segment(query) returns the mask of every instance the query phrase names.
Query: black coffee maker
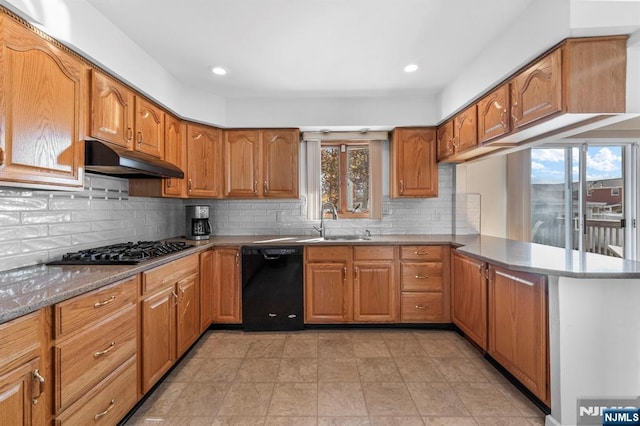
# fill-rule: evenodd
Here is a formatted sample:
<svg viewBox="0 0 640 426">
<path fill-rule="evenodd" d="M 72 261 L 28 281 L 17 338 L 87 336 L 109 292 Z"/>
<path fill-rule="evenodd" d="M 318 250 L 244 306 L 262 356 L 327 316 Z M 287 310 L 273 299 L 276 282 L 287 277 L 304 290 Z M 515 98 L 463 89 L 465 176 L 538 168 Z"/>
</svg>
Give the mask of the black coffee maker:
<svg viewBox="0 0 640 426">
<path fill-rule="evenodd" d="M 209 221 L 209 206 L 205 205 L 197 205 L 193 206 L 186 206 L 185 237 L 186 239 L 195 240 L 202 240 L 209 239 L 211 232 L 211 225 Z"/>
</svg>

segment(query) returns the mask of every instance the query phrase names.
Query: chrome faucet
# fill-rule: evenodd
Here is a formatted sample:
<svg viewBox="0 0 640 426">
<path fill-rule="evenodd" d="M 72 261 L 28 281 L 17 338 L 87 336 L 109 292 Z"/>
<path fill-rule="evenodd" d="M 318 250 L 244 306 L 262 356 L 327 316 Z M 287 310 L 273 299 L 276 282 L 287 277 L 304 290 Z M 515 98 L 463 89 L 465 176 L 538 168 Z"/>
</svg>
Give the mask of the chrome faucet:
<svg viewBox="0 0 640 426">
<path fill-rule="evenodd" d="M 332 215 L 332 220 L 337 220 L 338 216 L 336 206 L 329 202 L 326 202 L 322 204 L 320 211 L 320 227 L 315 227 L 313 228 L 319 232 L 321 237 L 324 238 L 325 236 L 324 215 L 325 209 L 329 209 Z"/>
</svg>

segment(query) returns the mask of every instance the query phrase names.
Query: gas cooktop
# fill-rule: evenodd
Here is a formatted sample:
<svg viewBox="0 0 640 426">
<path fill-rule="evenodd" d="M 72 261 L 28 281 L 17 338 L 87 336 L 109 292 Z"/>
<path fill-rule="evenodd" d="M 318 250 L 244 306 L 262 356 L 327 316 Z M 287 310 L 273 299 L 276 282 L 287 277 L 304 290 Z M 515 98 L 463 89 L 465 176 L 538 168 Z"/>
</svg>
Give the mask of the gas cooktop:
<svg viewBox="0 0 640 426">
<path fill-rule="evenodd" d="M 140 241 L 138 242 L 129 242 L 94 248 L 71 253 L 64 254 L 60 260 L 54 261 L 47 264 L 51 265 L 134 265 L 150 259 L 156 258 L 193 247 L 193 245 L 178 241 Z"/>
</svg>

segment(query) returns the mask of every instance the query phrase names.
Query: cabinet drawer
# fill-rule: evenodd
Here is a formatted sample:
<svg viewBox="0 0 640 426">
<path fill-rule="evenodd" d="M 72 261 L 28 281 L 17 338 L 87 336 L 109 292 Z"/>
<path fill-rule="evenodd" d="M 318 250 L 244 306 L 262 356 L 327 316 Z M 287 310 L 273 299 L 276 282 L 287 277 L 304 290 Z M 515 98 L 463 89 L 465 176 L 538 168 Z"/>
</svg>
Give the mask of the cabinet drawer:
<svg viewBox="0 0 640 426">
<path fill-rule="evenodd" d="M 424 261 L 437 260 L 441 260 L 443 253 L 443 246 L 426 246 L 401 246 L 400 251 L 402 260 L 420 260 Z"/>
<path fill-rule="evenodd" d="M 423 292 L 421 293 L 403 293 L 401 297 L 402 302 L 401 309 L 401 322 L 418 322 L 443 321 L 443 297 L 442 293 L 429 293 Z"/>
<path fill-rule="evenodd" d="M 0 374 L 4 369 L 9 369 L 22 361 L 28 361 L 39 354 L 40 344 L 39 340 L 40 312 L 34 312 L 0 325 L 0 361 L 1 359 Z"/>
<path fill-rule="evenodd" d="M 55 337 L 59 338 L 74 332 L 81 328 L 108 317 L 119 310 L 128 305 L 134 305 L 136 301 L 136 296 L 138 277 L 133 275 L 133 277 L 68 300 L 55 305 Z"/>
<path fill-rule="evenodd" d="M 195 254 L 182 258 L 142 273 L 143 277 L 142 294 L 159 290 L 169 284 L 174 283 L 186 276 L 194 273 L 198 273 L 199 265 L 199 254 Z"/>
<path fill-rule="evenodd" d="M 395 260 L 395 246 L 355 246 L 354 249 L 354 260 Z"/>
<path fill-rule="evenodd" d="M 57 391 L 56 396 L 56 409 L 67 406 L 71 404 L 114 370 L 127 359 L 136 353 L 136 308 L 132 306 L 110 318 L 55 346 L 56 378 Z"/>
<path fill-rule="evenodd" d="M 62 414 L 56 418 L 55 425 L 115 425 L 124 417 L 137 401 L 136 378 L 136 356 L 129 359 L 106 379 L 85 395 Z"/>
<path fill-rule="evenodd" d="M 323 247 L 305 247 L 306 261 L 346 261 L 349 256 L 349 251 L 352 247 L 344 246 L 327 246 Z"/>
<path fill-rule="evenodd" d="M 401 265 L 401 285 L 402 291 L 434 291 L 438 292 L 443 291 L 443 272 L 442 263 L 438 262 L 422 263 L 413 263 L 403 262 Z"/>
</svg>

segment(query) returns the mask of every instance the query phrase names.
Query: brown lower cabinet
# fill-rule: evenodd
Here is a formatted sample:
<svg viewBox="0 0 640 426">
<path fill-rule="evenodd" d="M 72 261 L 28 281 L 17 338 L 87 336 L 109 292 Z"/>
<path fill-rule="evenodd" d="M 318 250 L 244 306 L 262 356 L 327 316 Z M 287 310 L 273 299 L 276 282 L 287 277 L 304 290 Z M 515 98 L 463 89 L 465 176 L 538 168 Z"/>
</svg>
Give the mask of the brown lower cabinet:
<svg viewBox="0 0 640 426">
<path fill-rule="evenodd" d="M 489 336 L 487 352 L 541 400 L 550 405 L 548 354 L 548 322 L 546 276 L 507 270 L 490 264 L 489 269 L 488 314 Z"/>
<path fill-rule="evenodd" d="M 138 392 L 135 369 L 138 338 L 136 325 L 137 307 L 138 275 L 129 278 L 59 303 L 54 306 L 54 339 L 53 343 L 54 369 L 54 408 L 56 424 L 87 424 L 94 419 L 117 421 L 132 408 L 137 399 Z M 116 382 L 128 381 L 128 388 L 120 387 L 116 389 L 107 385 Z M 133 374 L 121 376 L 127 367 L 133 365 Z"/>
<path fill-rule="evenodd" d="M 550 402 L 549 374 L 548 321 L 548 302 L 545 276 L 509 270 L 452 251 L 452 320 L 465 334 L 472 341 L 484 350 L 508 371 L 534 395 L 549 406 Z"/>
<path fill-rule="evenodd" d="M 376 323 L 440 323 L 449 322 L 449 285 L 448 272 L 449 252 L 441 246 L 310 246 L 305 248 L 305 323 L 321 324 L 361 322 Z"/>
<path fill-rule="evenodd" d="M 352 265 L 352 252 L 348 246 L 325 246 L 323 247 L 305 247 L 305 306 L 304 311 L 305 323 L 342 323 L 349 322 L 353 316 L 353 279 L 351 271 Z"/>
<path fill-rule="evenodd" d="M 146 393 L 200 335 L 199 298 L 199 256 L 194 254 L 142 273 L 142 288 L 140 304 L 141 338 L 141 393 Z"/>
<path fill-rule="evenodd" d="M 452 322 L 462 330 L 466 336 L 485 351 L 487 347 L 487 285 L 485 275 L 485 266 L 484 262 L 460 254 L 454 250 L 451 256 L 452 283 L 451 287 L 452 297 Z"/>
<path fill-rule="evenodd" d="M 215 251 L 212 249 L 200 252 L 200 332 L 202 333 L 214 322 L 215 310 L 214 298 L 215 274 L 216 270 L 215 263 Z"/>
<path fill-rule="evenodd" d="M 0 325 L 0 423 L 10 425 L 38 425 L 48 423 L 48 407 L 45 389 L 43 385 L 51 380 L 40 357 L 40 350 L 39 329 L 45 325 L 40 322 L 40 317 L 38 311 L 25 316 Z"/>
<path fill-rule="evenodd" d="M 241 309 L 241 255 L 239 247 L 222 247 L 215 250 L 215 259 L 216 279 L 214 280 L 213 297 L 213 319 L 215 323 L 224 323 L 237 324 L 242 322 Z"/>
</svg>

